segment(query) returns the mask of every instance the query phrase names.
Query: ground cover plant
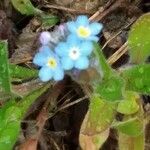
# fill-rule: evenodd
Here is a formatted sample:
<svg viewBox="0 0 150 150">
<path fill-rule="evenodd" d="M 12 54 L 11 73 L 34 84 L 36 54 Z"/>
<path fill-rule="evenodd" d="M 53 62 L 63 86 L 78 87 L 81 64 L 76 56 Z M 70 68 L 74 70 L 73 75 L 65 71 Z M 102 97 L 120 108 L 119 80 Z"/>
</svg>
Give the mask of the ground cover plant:
<svg viewBox="0 0 150 150">
<path fill-rule="evenodd" d="M 3 1 L 0 2 L 0 103 L 0 150 L 13 150 L 71 150 L 75 149 L 92 150 L 96 150 L 100 149 L 105 150 L 150 150 L 150 122 L 150 109 L 149 105 L 150 85 L 150 67 L 149 63 L 150 49 L 150 23 L 149 2 L 139 0 L 131 1 L 126 0 L 100 1 L 96 0 L 62 1 L 57 0 L 53 1 L 37 0 L 32 1 L 28 0 L 19 0 Z"/>
</svg>

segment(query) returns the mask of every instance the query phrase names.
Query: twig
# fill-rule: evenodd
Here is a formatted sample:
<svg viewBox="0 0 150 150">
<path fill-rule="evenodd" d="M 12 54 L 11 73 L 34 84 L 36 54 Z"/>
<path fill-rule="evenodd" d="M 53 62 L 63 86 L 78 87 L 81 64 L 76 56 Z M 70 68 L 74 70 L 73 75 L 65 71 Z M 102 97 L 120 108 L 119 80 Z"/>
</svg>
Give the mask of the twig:
<svg viewBox="0 0 150 150">
<path fill-rule="evenodd" d="M 103 6 L 99 8 L 99 10 L 94 13 L 89 19 L 91 21 L 92 21 L 96 18 L 102 13 L 109 7 L 110 7 L 110 6 L 114 1 L 115 0 L 111 0 L 109 1 Z"/>
<path fill-rule="evenodd" d="M 92 21 L 98 21 L 102 20 L 102 19 L 113 11 L 117 9 L 118 8 L 125 7 L 127 2 L 126 0 L 117 0 L 116 2 L 107 9 L 101 13 L 96 12 L 98 13 L 96 14 L 94 19 L 94 17 L 92 17 Z"/>
<path fill-rule="evenodd" d="M 102 50 L 106 47 L 109 42 L 110 42 L 116 37 L 120 34 L 121 34 L 123 30 L 127 28 L 134 23 L 136 19 L 134 19 L 134 20 L 127 24 L 123 29 L 118 32 L 112 37 L 107 41 L 105 43 L 102 48 Z"/>
<path fill-rule="evenodd" d="M 127 42 L 125 42 L 112 56 L 108 58 L 107 62 L 111 65 L 119 59 L 122 55 L 126 53 L 128 49 L 127 46 Z"/>
<path fill-rule="evenodd" d="M 71 13 L 82 14 L 92 14 L 94 13 L 89 11 L 83 10 L 78 10 L 70 8 L 68 8 L 61 6 L 53 5 L 47 4 L 43 6 L 43 7 L 51 9 L 56 9 L 66 11 Z"/>
<path fill-rule="evenodd" d="M 110 42 L 116 37 L 123 32 L 122 31 L 122 30 L 118 32 L 107 41 L 105 43 L 102 48 L 102 50 L 107 46 L 109 42 Z"/>
<path fill-rule="evenodd" d="M 88 96 L 83 96 L 85 97 L 80 98 L 77 100 L 66 105 L 57 110 L 57 112 L 63 110 L 76 104 L 88 98 Z"/>
</svg>

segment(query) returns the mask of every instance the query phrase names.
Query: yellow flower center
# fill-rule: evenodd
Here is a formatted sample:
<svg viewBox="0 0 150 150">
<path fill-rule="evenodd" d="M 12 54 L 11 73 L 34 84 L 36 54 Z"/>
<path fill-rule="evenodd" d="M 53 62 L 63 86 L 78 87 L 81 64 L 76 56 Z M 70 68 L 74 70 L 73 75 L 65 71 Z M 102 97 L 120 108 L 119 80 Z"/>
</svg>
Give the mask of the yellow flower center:
<svg viewBox="0 0 150 150">
<path fill-rule="evenodd" d="M 90 32 L 89 28 L 81 26 L 77 29 L 77 32 L 78 36 L 83 37 L 81 38 L 85 38 L 89 36 L 91 32 Z"/>
<path fill-rule="evenodd" d="M 48 59 L 47 66 L 48 66 L 53 69 L 57 66 L 57 64 L 56 59 L 51 57 L 51 58 Z"/>
</svg>

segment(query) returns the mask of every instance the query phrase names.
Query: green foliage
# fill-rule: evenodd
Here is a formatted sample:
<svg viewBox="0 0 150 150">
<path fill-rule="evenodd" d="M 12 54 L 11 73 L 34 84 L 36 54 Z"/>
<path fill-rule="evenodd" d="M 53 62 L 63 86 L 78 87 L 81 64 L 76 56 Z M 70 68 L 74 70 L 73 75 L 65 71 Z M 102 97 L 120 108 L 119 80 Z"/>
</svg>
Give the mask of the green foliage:
<svg viewBox="0 0 150 150">
<path fill-rule="evenodd" d="M 118 132 L 118 136 L 119 136 L 118 140 L 119 150 L 145 150 L 145 141 L 144 136 L 145 136 L 143 132 L 141 135 L 134 137 L 129 136 L 120 132 Z"/>
<path fill-rule="evenodd" d="M 104 79 L 105 77 L 106 79 L 110 77 L 112 75 L 112 71 L 113 72 L 111 68 L 108 64 L 102 52 L 102 50 L 98 44 L 97 43 L 93 43 L 94 45 L 94 51 L 97 61 L 98 59 L 99 66 L 98 71 L 99 69 L 101 73 L 101 77 L 102 75 Z"/>
<path fill-rule="evenodd" d="M 143 126 L 143 122 L 138 118 L 132 118 L 130 119 L 125 121 L 119 122 L 114 123 L 113 126 L 114 127 L 120 132 L 129 136 L 138 136 L 144 132 Z"/>
<path fill-rule="evenodd" d="M 83 122 L 80 132 L 80 143 L 83 149 L 87 149 L 84 147 L 88 146 L 89 149 L 99 149 L 108 137 L 109 136 L 109 132 L 110 126 L 112 123 L 114 119 L 116 113 L 115 108 L 116 108 L 116 104 L 114 103 L 110 103 L 104 100 L 97 94 L 93 94 L 91 97 L 90 106 L 89 105 L 89 110 Z M 90 143 L 90 145 L 87 144 Z"/>
<path fill-rule="evenodd" d="M 42 23 L 42 26 L 45 27 L 49 27 L 55 25 L 57 22 L 58 24 L 59 18 L 57 16 L 53 16 L 44 14 L 41 14 L 40 19 Z"/>
<path fill-rule="evenodd" d="M 108 64 L 103 54 L 101 49 L 98 44 L 94 43 L 94 49 L 95 55 L 97 59 L 99 62 L 99 68 L 97 69 L 101 70 L 103 78 L 102 77 L 102 81 L 98 82 L 94 85 L 94 91 L 99 94 L 104 99 L 108 101 L 115 102 L 121 100 L 123 98 L 122 93 L 124 89 L 124 80 L 119 76 L 118 76 L 116 72 L 112 70 L 110 66 Z"/>
<path fill-rule="evenodd" d="M 131 62 L 134 63 L 141 63 L 145 61 L 146 59 L 150 54 L 150 13 L 146 13 L 148 14 L 145 14 L 138 19 L 135 24 L 134 23 L 129 33 L 129 36 L 128 41 L 130 50 L 129 51 L 131 59 Z"/>
<path fill-rule="evenodd" d="M 11 91 L 10 76 L 8 61 L 8 55 L 7 46 L 8 46 L 6 41 L 0 41 L 0 88 L 4 88 L 2 89 L 8 93 L 12 92 Z"/>
<path fill-rule="evenodd" d="M 117 111 L 123 114 L 124 114 L 128 115 L 133 114 L 137 112 L 139 108 L 139 105 L 137 103 L 137 99 L 139 99 L 139 95 L 137 93 L 129 91 L 125 92 L 125 99 L 123 101 L 119 102 L 118 106 Z"/>
<path fill-rule="evenodd" d="M 5 150 L 11 150 L 17 139 L 19 134 L 20 128 L 20 123 L 31 104 L 44 92 L 45 92 L 48 87 L 49 86 L 45 86 L 33 92 L 18 102 L 16 102 L 13 99 L 6 103 L 0 110 L 0 123 L 1 121 L 0 128 L 0 149 Z"/>
<path fill-rule="evenodd" d="M 115 110 L 116 104 L 108 102 L 102 99 L 99 95 L 95 94 L 96 95 L 92 95 L 90 104 L 89 109 L 89 116 L 87 126 L 87 130 L 90 130 L 88 129 L 89 127 L 91 132 L 91 129 L 96 132 L 100 132 L 108 128 L 112 122 L 114 118 L 116 112 Z"/>
<path fill-rule="evenodd" d="M 119 101 L 123 99 L 123 95 L 122 94 L 124 90 L 124 80 L 120 77 L 116 75 L 117 76 L 110 76 L 110 77 L 106 79 L 104 78 L 97 86 L 96 84 L 95 92 L 96 92 L 104 99 L 108 101 L 113 102 Z"/>
<path fill-rule="evenodd" d="M 79 140 L 80 141 L 80 145 L 83 150 L 88 150 L 86 149 L 93 150 L 99 150 L 100 148 L 105 142 L 109 136 L 109 129 L 106 130 L 102 132 L 98 132 L 94 134 L 88 134 L 84 133 L 84 129 L 82 133 L 82 128 L 81 130 Z"/>
<path fill-rule="evenodd" d="M 138 92 L 142 94 L 150 94 L 150 77 L 149 79 L 150 75 L 150 64 L 143 64 L 135 66 L 134 66 L 131 68 L 124 70 L 121 74 L 121 76 L 125 79 L 126 83 L 126 89 L 129 90 L 130 90 Z"/>
<path fill-rule="evenodd" d="M 30 69 L 16 65 L 11 64 L 9 65 L 10 71 L 10 75 L 12 78 L 25 79 L 36 77 L 38 76 L 38 71 L 33 69 Z"/>
<path fill-rule="evenodd" d="M 21 14 L 30 15 L 40 14 L 42 11 L 38 9 L 36 9 L 33 5 L 30 0 L 11 0 L 11 2 L 16 10 L 18 10 Z"/>
</svg>

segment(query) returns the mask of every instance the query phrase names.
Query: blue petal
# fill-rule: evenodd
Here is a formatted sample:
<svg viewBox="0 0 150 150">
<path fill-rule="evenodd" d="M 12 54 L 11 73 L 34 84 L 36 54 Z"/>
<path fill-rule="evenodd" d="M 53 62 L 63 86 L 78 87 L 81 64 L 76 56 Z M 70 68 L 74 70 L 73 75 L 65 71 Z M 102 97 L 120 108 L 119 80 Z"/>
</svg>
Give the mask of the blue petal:
<svg viewBox="0 0 150 150">
<path fill-rule="evenodd" d="M 84 56 L 80 57 L 77 61 L 76 59 L 75 66 L 75 68 L 83 70 L 81 69 L 87 69 L 89 65 L 89 61 L 87 57 L 82 57 Z"/>
<path fill-rule="evenodd" d="M 92 35 L 95 35 L 99 34 L 103 27 L 103 25 L 99 23 L 95 22 L 90 24 L 90 28 Z"/>
<path fill-rule="evenodd" d="M 93 43 L 89 41 L 84 41 L 86 42 L 82 42 L 80 49 L 81 53 L 81 55 L 88 56 L 90 55 L 93 49 Z"/>
<path fill-rule="evenodd" d="M 89 36 L 87 39 L 87 40 L 92 41 L 98 42 L 99 41 L 99 37 L 92 35 L 94 36 Z"/>
<path fill-rule="evenodd" d="M 67 43 L 62 42 L 58 44 L 55 49 L 56 54 L 61 57 L 69 55 L 68 54 L 69 48 L 67 44 Z"/>
<path fill-rule="evenodd" d="M 49 67 L 42 67 L 39 72 L 39 77 L 41 80 L 41 81 L 45 82 L 51 80 L 53 76 L 53 72 L 52 71 Z"/>
<path fill-rule="evenodd" d="M 81 26 L 88 26 L 89 25 L 89 21 L 87 16 L 81 15 L 82 16 L 78 16 L 76 20 L 76 23 L 78 27 Z"/>
<path fill-rule="evenodd" d="M 80 45 L 80 41 L 78 37 L 76 35 L 72 34 L 70 34 L 67 39 L 68 46 L 69 44 L 71 47 L 75 45 L 77 46 Z"/>
<path fill-rule="evenodd" d="M 44 56 L 49 56 L 53 55 L 53 53 L 51 49 L 50 50 L 49 46 L 45 46 L 45 45 L 39 48 L 41 49 L 39 49 L 40 53 L 42 53 L 46 55 Z"/>
<path fill-rule="evenodd" d="M 54 76 L 53 77 L 55 81 L 58 81 L 63 79 L 64 77 L 64 72 L 62 68 L 58 67 L 54 70 Z"/>
<path fill-rule="evenodd" d="M 71 22 L 67 22 L 67 26 L 68 30 L 72 33 L 75 33 L 77 29 L 76 25 L 74 21 L 69 21 Z"/>
<path fill-rule="evenodd" d="M 39 66 L 44 66 L 46 64 L 47 60 L 46 56 L 44 55 L 46 54 L 39 52 L 41 53 L 37 53 L 34 57 L 33 59 L 33 63 Z"/>
<path fill-rule="evenodd" d="M 74 67 L 74 63 L 73 60 L 72 60 L 68 57 L 63 57 L 61 60 L 62 66 L 64 70 L 70 70 Z"/>
</svg>

